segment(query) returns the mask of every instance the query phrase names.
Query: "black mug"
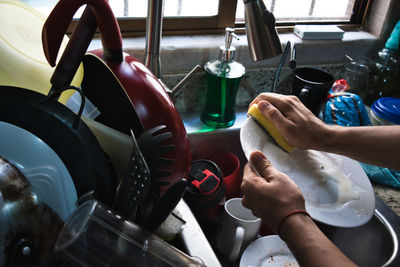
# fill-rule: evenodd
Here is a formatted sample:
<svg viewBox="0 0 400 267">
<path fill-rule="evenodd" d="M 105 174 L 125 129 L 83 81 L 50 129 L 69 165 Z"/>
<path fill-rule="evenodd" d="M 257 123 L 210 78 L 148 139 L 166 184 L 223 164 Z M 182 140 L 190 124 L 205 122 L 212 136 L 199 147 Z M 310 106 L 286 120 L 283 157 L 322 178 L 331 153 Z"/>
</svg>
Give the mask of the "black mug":
<svg viewBox="0 0 400 267">
<path fill-rule="evenodd" d="M 334 80 L 333 76 L 323 71 L 316 69 L 303 67 L 305 68 L 297 68 L 294 72 L 292 90 L 291 94 L 297 96 L 309 110 L 311 110 L 316 116 L 320 113 L 322 106 L 325 101 L 327 96 L 330 89 L 333 84 Z"/>
</svg>

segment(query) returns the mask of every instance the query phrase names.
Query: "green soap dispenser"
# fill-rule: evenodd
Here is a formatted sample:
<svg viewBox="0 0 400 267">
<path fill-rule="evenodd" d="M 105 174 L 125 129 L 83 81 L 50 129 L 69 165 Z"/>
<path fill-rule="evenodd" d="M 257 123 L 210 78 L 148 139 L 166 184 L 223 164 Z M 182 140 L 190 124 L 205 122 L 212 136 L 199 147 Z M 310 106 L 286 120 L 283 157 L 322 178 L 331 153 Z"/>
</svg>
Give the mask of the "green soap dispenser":
<svg viewBox="0 0 400 267">
<path fill-rule="evenodd" d="M 205 123 L 216 128 L 222 128 L 232 126 L 236 118 L 235 111 L 235 104 L 236 96 L 240 82 L 245 73 L 245 69 L 242 64 L 234 60 L 236 48 L 232 46 L 232 37 L 239 39 L 232 28 L 226 28 L 225 45 L 220 46 L 220 59 L 212 62 L 207 62 L 204 67 L 208 86 L 205 106 L 201 114 L 201 120 Z"/>
</svg>

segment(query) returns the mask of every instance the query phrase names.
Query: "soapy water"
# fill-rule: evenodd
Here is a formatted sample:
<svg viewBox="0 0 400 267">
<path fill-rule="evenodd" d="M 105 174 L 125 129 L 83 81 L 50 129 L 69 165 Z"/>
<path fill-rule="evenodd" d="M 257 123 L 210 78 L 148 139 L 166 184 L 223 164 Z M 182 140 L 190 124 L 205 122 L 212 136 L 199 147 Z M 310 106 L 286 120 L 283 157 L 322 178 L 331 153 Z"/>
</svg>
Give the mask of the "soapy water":
<svg viewBox="0 0 400 267">
<path fill-rule="evenodd" d="M 318 199 L 308 199 L 312 204 L 316 205 L 327 206 L 327 204 L 331 204 L 334 206 L 340 205 L 341 206 L 350 201 L 360 199 L 361 189 L 352 182 L 350 178 L 351 174 L 344 173 L 342 159 L 338 156 L 333 154 L 311 150 L 295 149 L 288 158 L 287 166 L 290 166 L 293 172 L 302 173 L 311 178 L 310 180 L 311 188 L 304 188 L 304 190 L 320 190 L 319 194 L 313 196 L 318 196 Z M 314 183 L 311 182 L 314 179 Z"/>
</svg>

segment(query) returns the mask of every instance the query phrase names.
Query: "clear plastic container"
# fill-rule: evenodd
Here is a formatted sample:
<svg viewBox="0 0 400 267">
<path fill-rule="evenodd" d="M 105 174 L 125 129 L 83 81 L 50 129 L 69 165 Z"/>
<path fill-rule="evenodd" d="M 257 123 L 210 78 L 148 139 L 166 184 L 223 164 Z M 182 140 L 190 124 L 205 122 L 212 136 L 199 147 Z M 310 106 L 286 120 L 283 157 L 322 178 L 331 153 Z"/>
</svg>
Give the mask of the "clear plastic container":
<svg viewBox="0 0 400 267">
<path fill-rule="evenodd" d="M 55 246 L 55 250 L 62 253 L 68 259 L 75 264 L 82 266 L 116 266 L 120 267 L 125 266 L 205 266 L 199 258 L 192 258 L 159 238 L 145 231 L 135 224 L 124 219 L 120 216 L 98 202 L 93 200 L 89 200 L 83 204 L 71 215 L 60 234 Z"/>
</svg>

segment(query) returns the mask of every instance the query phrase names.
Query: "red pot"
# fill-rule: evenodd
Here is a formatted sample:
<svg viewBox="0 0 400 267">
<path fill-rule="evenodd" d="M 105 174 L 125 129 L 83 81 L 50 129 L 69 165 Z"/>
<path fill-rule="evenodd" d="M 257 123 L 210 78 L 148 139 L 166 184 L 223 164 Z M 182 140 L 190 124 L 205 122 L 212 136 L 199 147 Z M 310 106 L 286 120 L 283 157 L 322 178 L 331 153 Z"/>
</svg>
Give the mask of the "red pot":
<svg viewBox="0 0 400 267">
<path fill-rule="evenodd" d="M 162 131 L 168 131 L 172 133 L 172 137 L 162 142 L 163 145 L 171 145 L 176 146 L 174 150 L 163 155 L 165 158 L 174 159 L 174 164 L 164 167 L 173 172 L 170 176 L 162 177 L 162 181 L 170 181 L 170 185 L 182 178 L 186 178 L 190 167 L 191 159 L 190 145 L 187 134 L 182 121 L 171 100 L 159 81 L 145 66 L 134 57 L 122 52 L 122 40 L 119 26 L 107 1 L 103 0 L 60 0 L 52 11 L 45 24 L 49 25 L 43 33 L 45 54 L 50 64 L 54 65 L 57 57 L 57 53 L 64 35 L 71 21 L 73 16 L 80 6 L 87 4 L 94 14 L 101 34 L 103 49 L 90 51 L 88 55 L 92 60 L 99 60 L 95 65 L 103 65 L 96 77 L 96 86 L 84 89 L 85 94 L 100 110 L 104 116 L 108 118 L 104 124 L 126 133 L 131 129 L 137 134 L 160 125 L 168 126 Z M 114 77 L 118 82 L 110 82 L 116 85 L 112 89 L 106 86 L 111 80 L 102 80 L 105 76 L 99 72 L 108 72 L 113 72 L 109 77 Z M 91 71 L 85 68 L 85 75 Z M 167 186 L 162 189 L 163 193 L 169 186 Z M 135 116 L 139 119 L 140 123 L 135 120 Z M 93 99 L 88 95 L 92 95 L 95 99 Z M 50 25 L 57 25 L 55 28 Z M 97 106 L 97 99 L 100 99 Z"/>
</svg>

